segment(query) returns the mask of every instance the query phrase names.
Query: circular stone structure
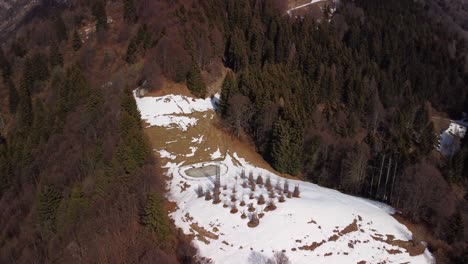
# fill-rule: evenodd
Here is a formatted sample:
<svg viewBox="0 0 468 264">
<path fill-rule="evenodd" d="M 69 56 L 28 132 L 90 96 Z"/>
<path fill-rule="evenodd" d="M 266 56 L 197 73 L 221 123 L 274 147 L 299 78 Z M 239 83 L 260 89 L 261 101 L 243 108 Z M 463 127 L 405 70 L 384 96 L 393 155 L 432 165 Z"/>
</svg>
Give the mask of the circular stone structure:
<svg viewBox="0 0 468 264">
<path fill-rule="evenodd" d="M 179 168 L 179 174 L 185 178 L 193 180 L 196 179 L 203 179 L 209 177 L 215 177 L 219 167 L 220 176 L 227 174 L 228 168 L 225 164 L 218 162 L 203 162 L 195 164 L 183 166 Z"/>
</svg>

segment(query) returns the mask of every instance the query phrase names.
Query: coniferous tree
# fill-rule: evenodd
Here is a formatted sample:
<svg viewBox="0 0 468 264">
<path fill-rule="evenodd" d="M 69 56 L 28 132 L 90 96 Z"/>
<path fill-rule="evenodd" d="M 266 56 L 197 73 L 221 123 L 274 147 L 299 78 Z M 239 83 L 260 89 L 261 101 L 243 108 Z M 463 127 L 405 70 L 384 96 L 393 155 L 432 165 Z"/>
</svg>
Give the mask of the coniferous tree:
<svg viewBox="0 0 468 264">
<path fill-rule="evenodd" d="M 204 97 L 206 94 L 206 86 L 202 78 L 200 70 L 198 66 L 199 65 L 193 64 L 191 69 L 190 70 L 187 75 L 187 86 L 190 91 L 195 95 L 199 97 Z"/>
<path fill-rule="evenodd" d="M 93 16 L 95 17 L 96 21 L 96 31 L 108 30 L 107 29 L 108 25 L 107 24 L 107 17 L 105 1 L 103 0 L 98 0 L 93 3 L 92 10 Z"/>
<path fill-rule="evenodd" d="M 56 232 L 56 223 L 57 211 L 59 207 L 61 199 L 61 195 L 59 191 L 55 187 L 51 186 L 43 186 L 38 198 L 38 202 L 37 209 L 39 216 L 40 224 L 43 231 L 48 232 Z"/>
<path fill-rule="evenodd" d="M 58 16 L 54 18 L 54 24 L 57 37 L 58 41 L 68 40 L 68 32 L 65 23 L 60 15 L 58 15 Z"/>
<path fill-rule="evenodd" d="M 236 87 L 235 81 L 235 77 L 233 73 L 232 72 L 228 72 L 224 80 L 221 91 L 220 100 L 219 110 L 222 116 L 225 117 L 229 107 L 228 102 L 230 98 L 231 95 L 235 93 L 235 85 Z"/>
<path fill-rule="evenodd" d="M 157 243 L 163 245 L 169 243 L 170 232 L 170 226 L 168 216 L 164 210 L 162 200 L 157 193 L 151 193 L 148 198 L 145 206 L 143 212 L 141 221 L 144 226 L 146 226 L 154 237 Z"/>
<path fill-rule="evenodd" d="M 136 62 L 137 53 L 138 49 L 138 45 L 137 40 L 136 38 L 132 38 L 129 43 L 127 48 L 125 60 L 127 61 L 125 62 L 132 64 Z"/>
<path fill-rule="evenodd" d="M 12 80 L 10 79 L 8 79 L 7 83 L 9 94 L 9 107 L 10 113 L 16 113 L 17 108 L 20 100 L 19 95 Z"/>
<path fill-rule="evenodd" d="M 57 44 L 55 43 L 54 42 L 51 46 L 50 50 L 49 61 L 52 68 L 58 66 L 63 66 L 63 56 Z"/>
<path fill-rule="evenodd" d="M 137 14 L 134 2 L 134 0 L 124 0 L 124 20 L 128 23 L 135 23 L 137 20 Z"/>
<path fill-rule="evenodd" d="M 81 49 L 82 45 L 82 41 L 77 31 L 75 30 L 73 34 L 72 45 L 74 51 L 77 51 Z"/>
</svg>

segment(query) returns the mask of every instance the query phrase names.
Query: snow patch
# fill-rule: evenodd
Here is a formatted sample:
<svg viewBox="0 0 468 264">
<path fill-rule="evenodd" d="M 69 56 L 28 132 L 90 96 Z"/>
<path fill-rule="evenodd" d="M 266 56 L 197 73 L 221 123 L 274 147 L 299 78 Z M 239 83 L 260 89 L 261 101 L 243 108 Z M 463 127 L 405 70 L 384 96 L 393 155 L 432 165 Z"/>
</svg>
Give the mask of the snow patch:
<svg viewBox="0 0 468 264">
<path fill-rule="evenodd" d="M 219 148 L 215 151 L 215 152 L 211 154 L 211 159 L 213 160 L 218 159 L 222 157 L 222 155 Z"/>
<path fill-rule="evenodd" d="M 218 97 L 214 96 L 213 98 L 201 99 L 197 99 L 180 95 L 169 95 L 157 97 L 140 97 L 136 96 L 136 91 L 134 91 L 134 96 L 139 110 L 141 114 L 141 118 L 149 124 L 149 126 L 155 126 L 172 128 L 176 128 L 185 131 L 190 127 L 196 125 L 199 120 L 195 118 L 186 116 L 195 112 L 204 112 L 214 110 L 217 106 Z"/>
<path fill-rule="evenodd" d="M 173 160 L 176 159 L 176 155 L 171 154 L 171 153 L 164 149 L 158 151 L 161 158 L 165 158 Z"/>
</svg>

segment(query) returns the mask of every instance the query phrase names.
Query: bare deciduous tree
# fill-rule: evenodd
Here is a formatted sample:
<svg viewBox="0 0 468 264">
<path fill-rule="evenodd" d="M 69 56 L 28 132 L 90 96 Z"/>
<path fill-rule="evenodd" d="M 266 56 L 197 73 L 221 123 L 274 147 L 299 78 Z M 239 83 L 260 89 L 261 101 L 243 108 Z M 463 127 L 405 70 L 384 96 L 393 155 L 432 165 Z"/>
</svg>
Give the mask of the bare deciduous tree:
<svg viewBox="0 0 468 264">
<path fill-rule="evenodd" d="M 226 120 L 228 126 L 233 133 L 236 137 L 240 137 L 240 132 L 241 134 L 242 129 L 247 128 L 249 120 L 251 119 L 253 113 L 252 109 L 252 105 L 248 97 L 238 94 L 233 96 L 229 99 L 228 104 L 234 107 L 230 107 Z"/>
</svg>

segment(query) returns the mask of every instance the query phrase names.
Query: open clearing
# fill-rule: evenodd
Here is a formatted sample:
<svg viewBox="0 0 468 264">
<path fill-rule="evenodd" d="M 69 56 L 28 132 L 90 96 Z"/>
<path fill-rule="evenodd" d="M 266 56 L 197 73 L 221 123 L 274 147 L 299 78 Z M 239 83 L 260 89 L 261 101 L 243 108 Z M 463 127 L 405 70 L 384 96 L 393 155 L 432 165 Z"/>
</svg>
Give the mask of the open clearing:
<svg viewBox="0 0 468 264">
<path fill-rule="evenodd" d="M 276 251 L 284 251 L 293 263 L 433 263 L 433 258 L 424 245 L 413 243 L 411 232 L 390 215 L 395 211 L 390 207 L 380 203 L 348 195 L 310 183 L 286 178 L 276 172 L 247 144 L 238 141 L 220 130 L 215 111 L 217 97 L 205 100 L 175 95 L 163 95 L 152 98 L 136 98 L 138 106 L 147 125 L 146 132 L 150 139 L 156 155 L 160 157 L 168 177 L 168 198 L 176 204 L 169 215 L 183 232 L 194 237 L 194 244 L 199 250 L 199 255 L 218 263 L 260 263 Z M 215 189 L 217 169 L 220 176 L 220 189 Z M 300 191 L 299 197 L 293 197 L 292 193 L 296 185 Z"/>
</svg>

